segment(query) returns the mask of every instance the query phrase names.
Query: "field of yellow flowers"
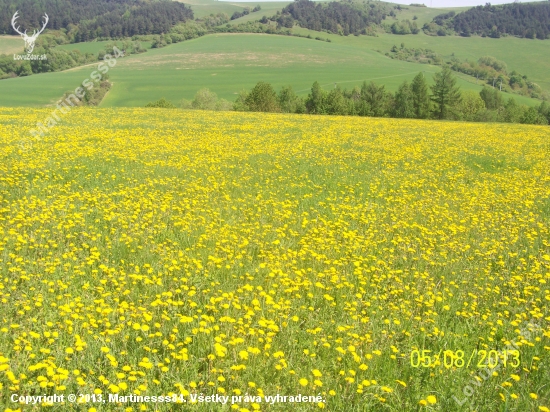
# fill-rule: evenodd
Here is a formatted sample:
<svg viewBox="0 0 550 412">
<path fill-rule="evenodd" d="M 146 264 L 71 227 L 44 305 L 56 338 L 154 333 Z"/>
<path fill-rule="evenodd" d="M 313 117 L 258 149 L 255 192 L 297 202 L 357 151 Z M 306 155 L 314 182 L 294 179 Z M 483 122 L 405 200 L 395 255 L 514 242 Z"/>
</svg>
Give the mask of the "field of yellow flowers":
<svg viewBox="0 0 550 412">
<path fill-rule="evenodd" d="M 48 109 L 0 109 L 0 410 L 41 410 L 49 403 L 20 404 L 21 396 L 65 395 L 64 403 L 50 403 L 52 411 L 258 411 L 489 411 L 550 411 L 550 131 L 548 127 L 386 119 L 128 109 L 73 109 L 44 139 L 22 149 L 19 144 L 36 122 L 48 116 Z M 130 396 L 171 396 L 183 404 L 131 402 Z M 307 402 L 266 402 L 266 396 L 307 396 Z M 208 403 L 191 401 L 198 395 L 213 396 Z M 66 399 L 69 394 L 79 395 L 74 404 Z"/>
</svg>

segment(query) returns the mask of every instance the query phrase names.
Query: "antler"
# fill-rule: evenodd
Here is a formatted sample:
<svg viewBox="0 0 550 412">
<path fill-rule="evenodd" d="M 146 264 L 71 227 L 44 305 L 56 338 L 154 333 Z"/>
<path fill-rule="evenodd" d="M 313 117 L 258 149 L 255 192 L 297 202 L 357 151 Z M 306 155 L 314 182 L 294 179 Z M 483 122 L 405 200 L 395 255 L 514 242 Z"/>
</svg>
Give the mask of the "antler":
<svg viewBox="0 0 550 412">
<path fill-rule="evenodd" d="M 12 24 L 13 29 L 19 34 L 22 36 L 26 35 L 26 29 L 24 33 L 22 33 L 19 29 L 20 26 L 15 27 L 15 25 L 16 21 L 19 16 L 18 17 L 18 12 L 17 10 L 13 17 L 11 22 Z"/>
<path fill-rule="evenodd" d="M 47 14 L 45 12 L 44 18 L 45 16 L 45 21 L 44 21 L 42 29 L 39 31 L 37 33 L 35 29 L 33 32 L 33 33 L 32 37 L 36 37 L 43 32 L 49 20 L 49 18 Z"/>
</svg>

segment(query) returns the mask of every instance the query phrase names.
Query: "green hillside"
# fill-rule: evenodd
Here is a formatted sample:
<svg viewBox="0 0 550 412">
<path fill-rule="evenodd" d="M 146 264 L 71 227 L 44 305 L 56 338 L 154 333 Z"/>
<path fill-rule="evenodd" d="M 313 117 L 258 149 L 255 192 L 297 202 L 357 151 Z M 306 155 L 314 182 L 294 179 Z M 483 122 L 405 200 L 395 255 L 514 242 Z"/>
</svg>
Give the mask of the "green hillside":
<svg viewBox="0 0 550 412">
<path fill-rule="evenodd" d="M 272 83 L 277 89 L 284 85 L 291 85 L 300 95 L 306 95 L 315 79 L 327 89 L 334 87 L 334 83 L 349 89 L 369 79 L 384 85 L 393 92 L 405 80 L 411 80 L 419 71 L 426 71 L 429 78 L 440 67 L 392 60 L 373 50 L 372 45 L 366 42 L 376 39 L 368 37 L 343 39 L 331 43 L 301 38 L 271 35 L 239 34 L 216 34 L 152 50 L 140 55 L 132 55 L 120 60 L 108 73 L 114 85 L 101 105 L 106 107 L 127 106 L 143 106 L 153 100 L 163 97 L 178 104 L 182 98 L 191 99 L 199 88 L 207 87 L 222 97 L 233 101 L 240 90 L 249 89 L 260 80 Z M 54 103 L 64 92 L 75 88 L 95 70 L 95 64 L 62 72 L 42 74 L 0 81 L 0 106 L 41 106 Z M 480 86 L 461 79 L 458 84 L 464 89 L 482 90 Z M 532 105 L 540 102 L 515 95 L 519 102 Z"/>
</svg>

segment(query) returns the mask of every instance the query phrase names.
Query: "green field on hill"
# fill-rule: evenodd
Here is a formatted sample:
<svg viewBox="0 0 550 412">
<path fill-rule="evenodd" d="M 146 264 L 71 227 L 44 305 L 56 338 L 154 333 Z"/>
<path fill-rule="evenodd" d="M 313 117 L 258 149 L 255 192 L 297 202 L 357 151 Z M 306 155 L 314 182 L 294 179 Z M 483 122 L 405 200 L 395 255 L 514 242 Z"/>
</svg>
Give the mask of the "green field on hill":
<svg viewBox="0 0 550 412">
<path fill-rule="evenodd" d="M 523 39 L 509 36 L 497 39 L 493 38 L 474 36 L 470 37 L 450 36 L 428 36 L 421 31 L 418 35 L 396 35 L 384 33 L 379 33 L 377 37 L 367 36 L 344 36 L 322 33 L 322 37 L 328 38 L 335 44 L 359 48 L 366 48 L 388 52 L 394 44 L 398 46 L 403 42 L 407 48 L 428 48 L 450 59 L 452 54 L 461 60 L 467 59 L 476 61 L 483 56 L 492 56 L 507 63 L 508 71 L 516 70 L 541 86 L 544 90 L 550 90 L 550 59 L 549 55 L 550 49 L 550 41 Z M 319 32 L 301 28 L 293 28 L 294 32 L 306 35 L 318 36 Z"/>
<path fill-rule="evenodd" d="M 426 23 L 431 22 L 434 17 L 441 14 L 447 13 L 450 11 L 454 11 L 457 13 L 468 10 L 470 7 L 437 8 L 422 7 L 418 7 L 407 5 L 401 5 L 402 10 L 395 10 L 396 15 L 396 19 L 393 19 L 390 17 L 386 19 L 386 22 L 391 23 L 394 21 L 407 19 L 413 21 L 414 16 L 418 17 L 416 21 L 419 28 L 420 28 Z"/>
<path fill-rule="evenodd" d="M 334 87 L 334 82 L 344 88 L 352 88 L 367 80 L 386 85 L 388 90 L 393 91 L 405 80 L 411 80 L 419 71 L 425 71 L 428 78 L 441 68 L 434 66 L 393 60 L 373 50 L 384 39 L 390 44 L 390 38 L 398 40 L 403 38 L 394 36 L 340 38 L 332 35 L 333 43 L 309 39 L 274 35 L 254 34 L 215 34 L 157 49 L 151 49 L 146 53 L 123 58 L 108 72 L 114 86 L 101 104 L 105 107 L 132 106 L 144 106 L 149 102 L 164 97 L 178 105 L 182 98 L 191 99 L 198 90 L 206 86 L 223 98 L 233 101 L 241 89 L 250 89 L 259 81 L 271 82 L 276 89 L 289 84 L 301 95 L 306 95 L 316 79 L 327 89 Z M 94 64 L 61 72 L 41 74 L 0 81 L 0 106 L 42 106 L 55 103 L 66 91 L 75 89 L 96 69 Z M 466 80 L 468 76 L 460 76 L 458 84 L 462 89 L 481 90 L 481 86 Z M 535 105 L 538 101 L 513 95 L 521 103 Z"/>
<path fill-rule="evenodd" d="M 274 16 L 277 12 L 282 10 L 286 6 L 292 2 L 282 2 L 265 2 L 257 3 L 261 6 L 261 10 L 257 12 L 252 13 L 231 21 L 230 24 L 237 24 L 249 21 L 255 21 L 260 19 L 264 16 L 269 17 Z M 249 8 L 253 9 L 256 3 L 250 2 L 251 3 L 237 3 Z"/>
</svg>

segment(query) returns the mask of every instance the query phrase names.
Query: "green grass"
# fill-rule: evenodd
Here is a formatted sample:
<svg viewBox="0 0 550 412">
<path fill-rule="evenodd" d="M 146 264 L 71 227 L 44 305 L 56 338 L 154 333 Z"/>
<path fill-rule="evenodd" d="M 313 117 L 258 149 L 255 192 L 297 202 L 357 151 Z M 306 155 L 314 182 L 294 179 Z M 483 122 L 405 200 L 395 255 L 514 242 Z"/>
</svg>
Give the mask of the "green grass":
<svg viewBox="0 0 550 412">
<path fill-rule="evenodd" d="M 69 51 L 76 50 L 80 51 L 82 53 L 92 53 L 97 54 L 100 50 L 104 50 L 106 45 L 112 41 L 94 41 L 92 42 L 86 42 L 82 43 L 68 44 L 57 46 L 57 48 L 62 49 Z"/>
</svg>

